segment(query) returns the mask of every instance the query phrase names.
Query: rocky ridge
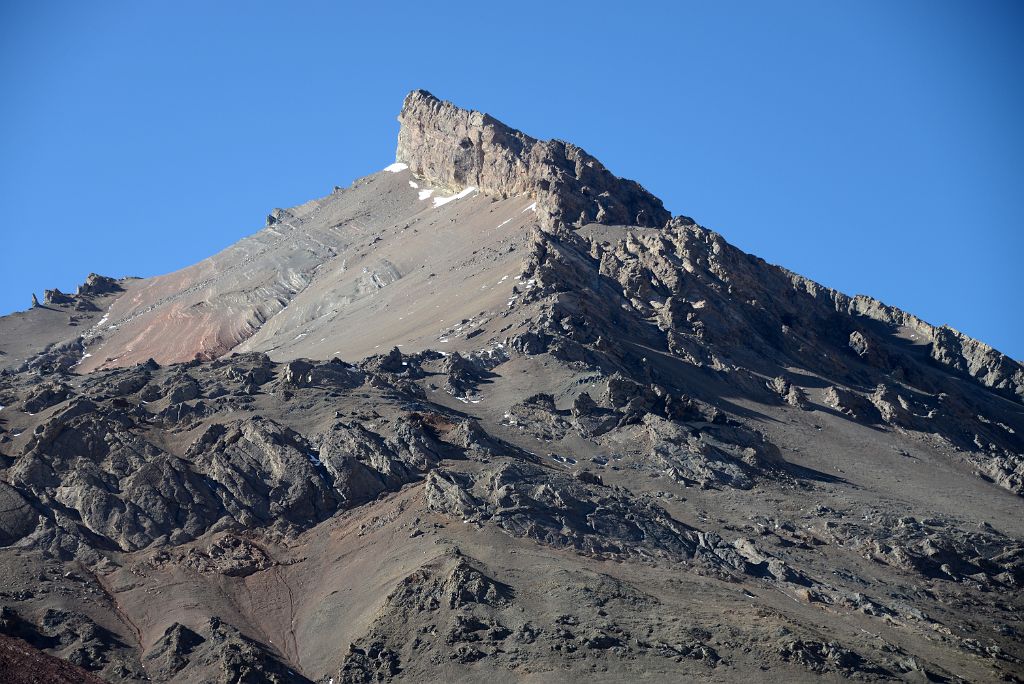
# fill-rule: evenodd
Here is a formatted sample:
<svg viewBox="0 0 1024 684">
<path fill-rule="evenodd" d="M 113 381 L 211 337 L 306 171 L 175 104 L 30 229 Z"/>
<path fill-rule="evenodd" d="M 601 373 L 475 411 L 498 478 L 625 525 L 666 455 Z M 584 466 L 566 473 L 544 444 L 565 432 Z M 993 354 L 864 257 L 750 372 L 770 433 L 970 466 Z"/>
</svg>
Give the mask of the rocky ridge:
<svg viewBox="0 0 1024 684">
<path fill-rule="evenodd" d="M 503 199 L 524 194 L 536 200 L 542 223 L 549 226 L 561 223 L 579 226 L 592 223 L 657 227 L 665 224 L 671 217 L 660 201 L 635 182 L 615 177 L 596 159 L 575 145 L 559 140 L 541 141 L 509 127 L 487 114 L 461 109 L 420 89 L 407 95 L 398 119 L 400 123 L 396 161 L 408 165 L 413 173 L 438 186 L 458 191 L 468 186 Z"/>
<path fill-rule="evenodd" d="M 256 240 L 218 257 L 227 272 L 238 254 L 250 273 L 273 272 L 274 311 L 231 351 L 168 363 L 140 355 L 167 353 L 157 337 L 131 335 L 132 357 L 109 351 L 125 330 L 170 306 L 173 320 L 242 310 L 259 296 L 209 272 L 179 295 L 172 288 L 197 277 L 171 275 L 157 283 L 92 279 L 102 291 L 47 295 L 41 307 L 0 321 L 0 348 L 12 350 L 0 387 L 0 642 L 27 662 L 42 650 L 108 681 L 326 682 L 535 680 L 618 681 L 643 675 L 660 679 L 807 681 L 824 676 L 876 681 L 1022 680 L 1024 537 L 1020 514 L 1024 457 L 1021 365 L 982 344 L 864 297 L 848 297 L 744 253 L 690 219 L 619 226 L 632 184 L 548 165 L 552 147 L 417 91 L 402 111 L 407 168 L 392 167 L 312 204 L 276 212 Z M 486 193 L 434 203 L 419 197 L 428 183 L 461 192 L 463 171 Z M 78 300 L 95 302 L 88 334 L 67 338 L 67 316 Z M 365 353 L 299 353 L 339 349 L 371 327 Z M 488 149 L 482 161 L 462 162 L 461 135 Z M 109 364 L 83 373 L 88 353 L 111 355 Z M 538 183 L 555 173 L 563 182 L 548 196 Z M 453 243 L 443 256 L 428 249 L 441 237 Z M 36 346 L 9 346 L 13 330 Z M 582 221 L 563 194 L 584 203 Z M 407 327 L 424 310 L 428 328 Z M 603 189 L 595 199 L 572 183 Z"/>
</svg>

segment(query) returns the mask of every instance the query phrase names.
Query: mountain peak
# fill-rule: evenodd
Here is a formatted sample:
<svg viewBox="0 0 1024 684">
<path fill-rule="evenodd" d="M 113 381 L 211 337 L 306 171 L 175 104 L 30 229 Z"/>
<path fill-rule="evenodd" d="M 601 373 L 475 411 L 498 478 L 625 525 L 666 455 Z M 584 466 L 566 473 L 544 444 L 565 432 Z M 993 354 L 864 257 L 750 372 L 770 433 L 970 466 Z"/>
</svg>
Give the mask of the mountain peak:
<svg viewBox="0 0 1024 684">
<path fill-rule="evenodd" d="M 558 140 L 542 141 L 510 127 L 486 113 L 463 109 L 424 90 L 414 90 L 406 97 L 399 117 L 400 127 L 396 160 L 409 165 L 412 172 L 439 186 L 456 189 L 472 186 L 489 195 L 504 199 L 525 193 L 537 200 L 538 216 L 548 225 L 566 224 L 580 226 L 590 223 L 661 227 L 672 217 L 661 201 L 634 181 L 620 178 L 608 171 L 600 161 L 573 144 Z"/>
<path fill-rule="evenodd" d="M 132 684 L 258 679 L 286 684 L 553 679 L 602 682 L 710 680 L 1017 681 L 1024 677 L 1024 366 L 978 341 L 865 296 L 850 297 L 733 247 L 720 235 L 681 216 L 669 220 L 659 201 L 568 143 L 540 141 L 418 90 L 405 99 L 397 163 L 303 204 L 273 211 L 260 230 L 201 262 L 162 276 L 113 280 L 93 273 L 73 296 L 52 288 L 33 308 L 0 319 L 0 673 L 45 671 L 49 682 L 83 681 L 81 671 L 55 676 L 39 654 L 69 656 L 108 681 Z"/>
</svg>

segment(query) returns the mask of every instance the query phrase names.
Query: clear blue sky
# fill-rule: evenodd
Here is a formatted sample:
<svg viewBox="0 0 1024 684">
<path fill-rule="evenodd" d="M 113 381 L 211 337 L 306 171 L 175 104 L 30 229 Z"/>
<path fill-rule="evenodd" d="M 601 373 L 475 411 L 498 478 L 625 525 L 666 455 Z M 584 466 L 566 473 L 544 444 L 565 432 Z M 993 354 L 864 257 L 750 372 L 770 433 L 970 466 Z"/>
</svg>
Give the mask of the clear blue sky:
<svg viewBox="0 0 1024 684">
<path fill-rule="evenodd" d="M 1024 359 L 1024 124 L 1024 3 L 1012 1 L 670 2 L 347 3 L 343 2 L 44 2 L 8 0 L 0 4 L 0 202 L 0 313 L 28 307 L 31 294 L 52 286 L 71 291 L 89 273 L 148 276 L 184 267 L 260 228 L 271 207 L 294 205 L 381 168 L 393 161 L 397 111 L 407 90 L 422 87 L 464 106 L 482 109 L 535 136 L 564 138 L 585 147 L 617 174 L 639 180 L 674 212 L 692 216 L 742 248 L 845 292 L 870 294 L 937 324 L 951 325 Z"/>
</svg>

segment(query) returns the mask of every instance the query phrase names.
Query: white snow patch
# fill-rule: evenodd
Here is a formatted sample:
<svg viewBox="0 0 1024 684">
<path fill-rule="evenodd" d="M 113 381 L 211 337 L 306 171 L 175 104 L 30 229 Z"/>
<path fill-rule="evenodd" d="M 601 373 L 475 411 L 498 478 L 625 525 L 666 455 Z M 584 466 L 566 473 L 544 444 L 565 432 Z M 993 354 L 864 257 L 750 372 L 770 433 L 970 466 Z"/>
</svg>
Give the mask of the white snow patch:
<svg viewBox="0 0 1024 684">
<path fill-rule="evenodd" d="M 293 341 L 298 340 L 306 336 L 309 333 L 301 333 L 295 337 Z"/>
<path fill-rule="evenodd" d="M 418 200 L 426 200 L 431 196 L 434 191 L 433 189 L 424 189 L 419 191 L 418 196 Z"/>
<path fill-rule="evenodd" d="M 455 200 L 463 198 L 476 191 L 476 187 L 470 186 L 455 195 L 448 197 L 437 197 L 433 198 L 433 205 L 435 208 L 443 205 Z"/>
<path fill-rule="evenodd" d="M 321 466 L 322 464 L 317 454 L 312 453 L 308 453 L 307 456 L 310 462 L 315 466 Z"/>
<path fill-rule="evenodd" d="M 510 218 L 508 219 L 507 219 L 497 226 L 496 229 L 499 228 L 500 228 L 509 223 L 512 219 Z"/>
<path fill-rule="evenodd" d="M 538 202 L 533 202 L 533 203 L 524 209 L 521 213 L 525 213 L 528 211 L 536 211 L 537 203 Z"/>
<path fill-rule="evenodd" d="M 396 162 L 384 168 L 383 171 L 394 173 L 398 173 L 404 170 L 408 169 L 408 165 L 400 162 Z"/>
<path fill-rule="evenodd" d="M 415 189 L 419 188 L 418 184 L 415 182 L 411 180 L 409 181 L 408 182 L 410 187 Z"/>
</svg>

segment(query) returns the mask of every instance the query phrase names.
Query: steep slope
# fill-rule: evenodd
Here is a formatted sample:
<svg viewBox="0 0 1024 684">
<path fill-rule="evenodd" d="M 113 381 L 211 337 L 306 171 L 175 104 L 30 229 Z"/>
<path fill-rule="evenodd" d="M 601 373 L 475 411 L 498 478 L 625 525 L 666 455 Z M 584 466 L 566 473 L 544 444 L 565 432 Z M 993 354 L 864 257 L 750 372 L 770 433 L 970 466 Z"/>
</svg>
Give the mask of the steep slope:
<svg viewBox="0 0 1024 684">
<path fill-rule="evenodd" d="M 976 341 L 862 296 L 848 297 L 742 252 L 686 217 L 669 218 L 658 200 L 568 143 L 537 141 L 493 119 L 415 91 L 403 105 L 397 163 L 323 199 L 272 213 L 264 230 L 213 257 L 175 274 L 48 296 L 44 307 L 0 320 L 0 347 L 8 354 L 0 381 L 0 600 L 8 609 L 0 630 L 113 681 L 584 681 L 621 681 L 628 678 L 787 681 L 840 676 L 871 680 L 1019 680 L 1024 676 L 1020 590 L 1024 580 L 1024 371 L 1019 363 Z M 66 316 L 92 306 L 80 336 L 67 329 Z"/>
</svg>

